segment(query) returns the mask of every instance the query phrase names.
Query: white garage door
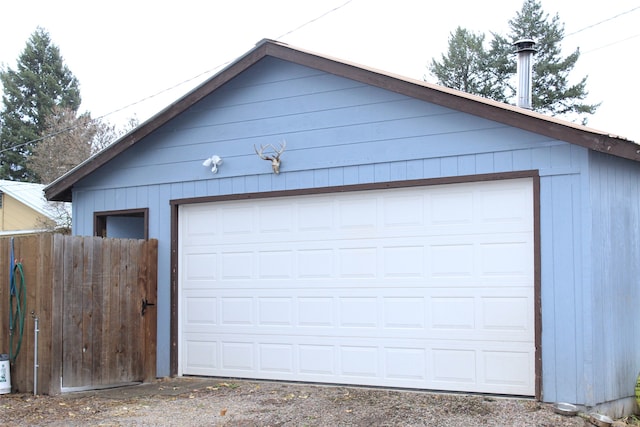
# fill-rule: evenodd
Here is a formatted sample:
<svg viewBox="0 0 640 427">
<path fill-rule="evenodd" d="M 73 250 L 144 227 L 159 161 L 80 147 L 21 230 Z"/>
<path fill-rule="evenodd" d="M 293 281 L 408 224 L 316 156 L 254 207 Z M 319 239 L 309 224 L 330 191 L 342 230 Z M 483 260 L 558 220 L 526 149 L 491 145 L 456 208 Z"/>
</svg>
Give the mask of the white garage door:
<svg viewBox="0 0 640 427">
<path fill-rule="evenodd" d="M 533 212 L 532 179 L 511 180 L 184 205 L 179 208 L 179 374 L 403 387 L 442 390 L 530 395 L 535 393 Z"/>
</svg>

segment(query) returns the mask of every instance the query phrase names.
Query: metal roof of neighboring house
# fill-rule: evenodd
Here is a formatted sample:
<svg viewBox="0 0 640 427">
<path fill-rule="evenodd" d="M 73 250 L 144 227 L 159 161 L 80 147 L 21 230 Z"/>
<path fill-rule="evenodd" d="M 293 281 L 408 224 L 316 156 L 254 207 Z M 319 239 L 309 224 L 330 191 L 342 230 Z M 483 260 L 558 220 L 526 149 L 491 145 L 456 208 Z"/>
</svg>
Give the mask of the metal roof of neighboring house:
<svg viewBox="0 0 640 427">
<path fill-rule="evenodd" d="M 45 197 L 44 191 L 45 185 L 34 183 L 28 183 L 6 180 L 0 180 L 0 192 L 6 194 L 41 214 L 42 215 L 55 221 L 59 220 L 54 214 L 54 212 L 51 208 L 51 203 Z M 69 204 L 65 204 L 65 209 L 70 213 L 71 212 Z"/>
<path fill-rule="evenodd" d="M 293 47 L 281 42 L 270 40 L 262 40 L 254 48 L 219 72 L 102 151 L 93 156 L 47 186 L 44 191 L 48 200 L 71 201 L 73 185 L 130 147 L 265 57 L 270 56 L 399 93 L 449 108 L 581 146 L 594 150 L 640 162 L 640 145 L 625 138 L 507 104 L 437 85 L 392 74 L 372 68 Z"/>
</svg>

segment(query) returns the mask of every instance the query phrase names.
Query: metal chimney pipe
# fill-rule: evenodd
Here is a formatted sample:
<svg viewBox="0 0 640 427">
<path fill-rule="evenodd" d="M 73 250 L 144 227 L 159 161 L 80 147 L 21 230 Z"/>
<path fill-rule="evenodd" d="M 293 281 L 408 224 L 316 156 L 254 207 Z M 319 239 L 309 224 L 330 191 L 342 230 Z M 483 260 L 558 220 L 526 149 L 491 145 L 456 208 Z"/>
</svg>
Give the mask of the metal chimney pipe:
<svg viewBox="0 0 640 427">
<path fill-rule="evenodd" d="M 523 108 L 532 109 L 532 77 L 533 55 L 537 51 L 535 48 L 535 42 L 530 39 L 524 39 L 516 41 L 513 45 L 516 47 L 517 59 L 517 74 L 518 78 L 517 93 L 517 106 Z"/>
</svg>

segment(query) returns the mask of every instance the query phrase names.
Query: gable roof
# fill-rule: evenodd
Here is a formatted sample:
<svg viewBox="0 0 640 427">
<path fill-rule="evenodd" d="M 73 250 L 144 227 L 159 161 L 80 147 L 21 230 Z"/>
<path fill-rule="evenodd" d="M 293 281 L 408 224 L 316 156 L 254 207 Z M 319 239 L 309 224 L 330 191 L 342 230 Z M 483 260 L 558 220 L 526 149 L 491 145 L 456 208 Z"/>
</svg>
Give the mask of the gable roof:
<svg viewBox="0 0 640 427">
<path fill-rule="evenodd" d="M 47 211 L 47 207 L 48 203 L 44 196 L 43 190 L 45 186 L 41 184 L 20 182 L 7 180 L 0 180 L 0 192 L 4 193 L 15 199 L 21 203 L 36 211 L 45 217 L 50 218 L 51 213 Z"/>
<path fill-rule="evenodd" d="M 418 99 L 563 141 L 635 161 L 640 161 L 640 145 L 621 137 L 510 105 L 433 84 L 388 73 L 372 68 L 293 47 L 281 42 L 265 39 L 260 42 L 251 50 L 221 71 L 100 152 L 85 161 L 43 189 L 48 200 L 71 201 L 73 185 L 124 151 L 265 57 L 270 56 L 399 93 Z"/>
<path fill-rule="evenodd" d="M 8 195 L 14 199 L 37 212 L 43 216 L 57 222 L 59 220 L 56 216 L 45 196 L 44 191 L 45 185 L 34 183 L 28 183 L 6 180 L 0 180 L 0 192 Z M 70 213 L 70 208 L 64 205 L 64 208 Z"/>
</svg>

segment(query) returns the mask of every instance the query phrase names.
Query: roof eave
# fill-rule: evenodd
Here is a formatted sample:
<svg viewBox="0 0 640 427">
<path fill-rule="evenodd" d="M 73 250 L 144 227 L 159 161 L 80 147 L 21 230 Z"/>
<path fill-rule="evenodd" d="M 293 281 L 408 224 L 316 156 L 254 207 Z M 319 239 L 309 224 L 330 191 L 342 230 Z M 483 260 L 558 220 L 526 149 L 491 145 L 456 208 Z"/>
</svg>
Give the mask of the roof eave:
<svg viewBox="0 0 640 427">
<path fill-rule="evenodd" d="M 72 188 L 75 183 L 106 163 L 211 93 L 266 56 L 270 56 L 306 66 L 412 97 L 515 127 L 586 147 L 590 149 L 640 162 L 640 145 L 626 139 L 546 116 L 528 110 L 436 85 L 395 75 L 371 68 L 289 46 L 280 42 L 269 40 L 261 40 L 256 47 L 209 79 L 170 105 L 101 152 L 81 164 L 46 187 L 45 195 L 48 200 L 71 202 L 72 198 Z"/>
<path fill-rule="evenodd" d="M 198 86 L 118 140 L 102 151 L 90 158 L 48 185 L 44 190 L 46 198 L 53 201 L 72 202 L 72 188 L 74 183 L 90 174 L 94 170 L 102 166 L 146 136 L 150 134 L 200 100 L 227 82 L 265 56 L 266 52 L 267 40 L 260 43 L 257 47 L 232 63 L 213 77 Z"/>
</svg>

